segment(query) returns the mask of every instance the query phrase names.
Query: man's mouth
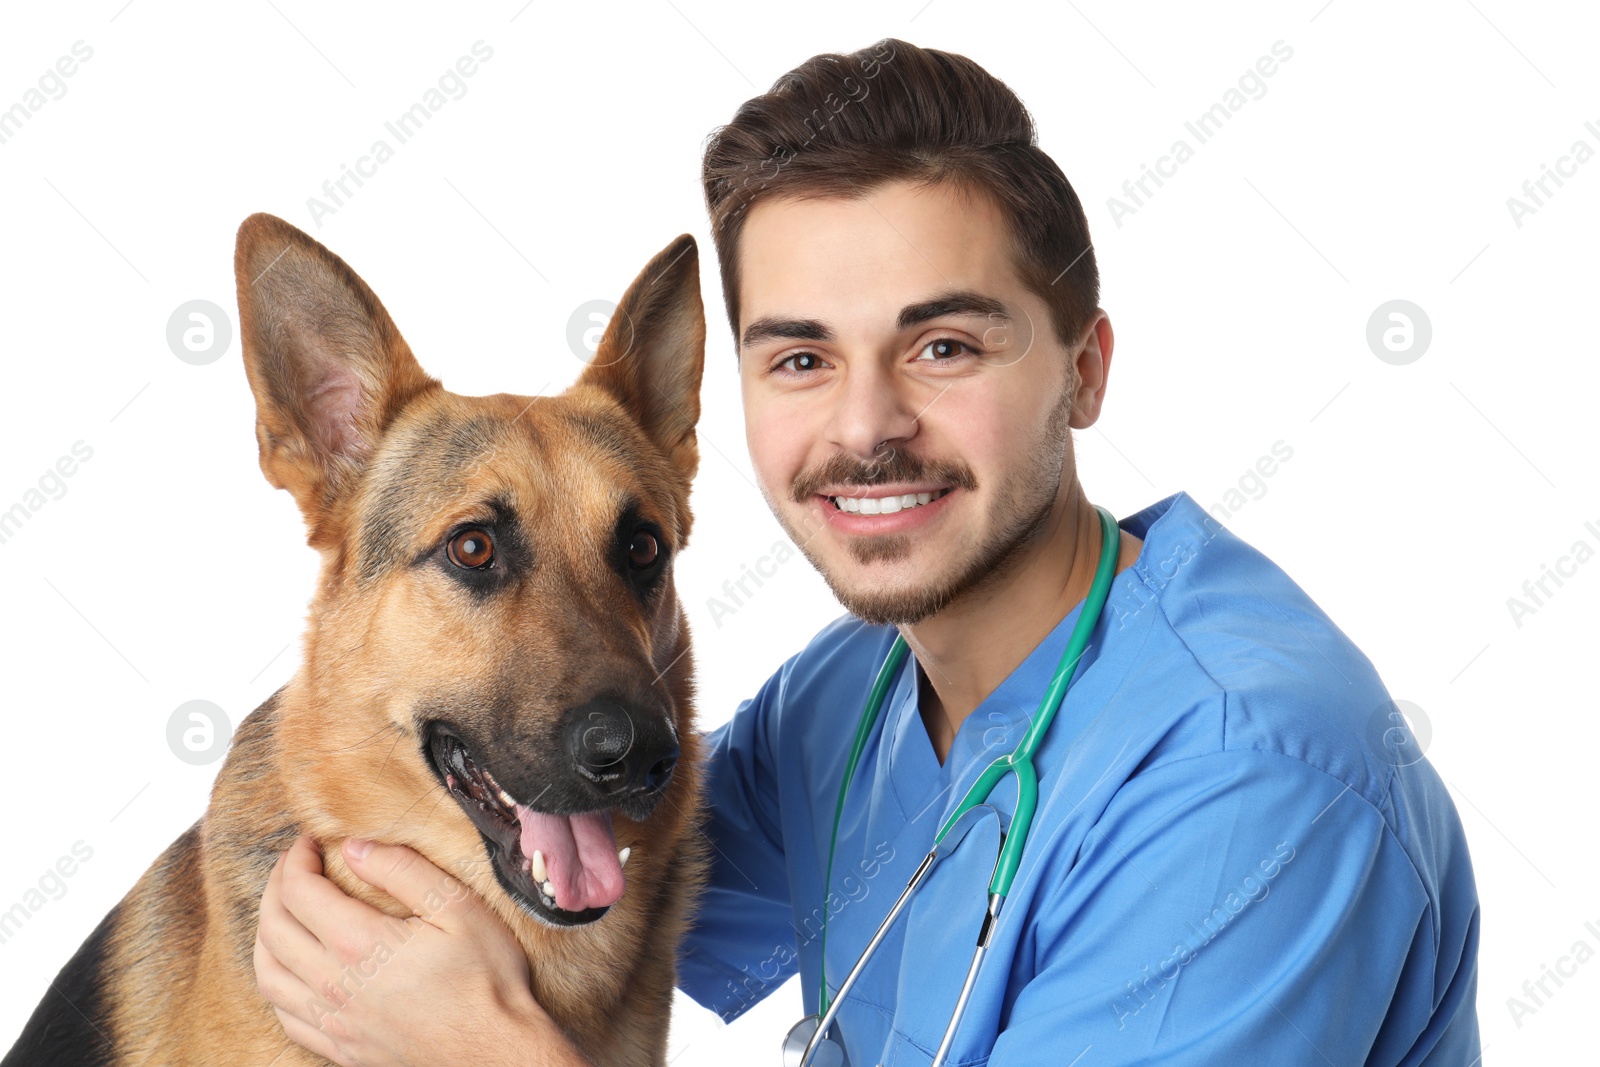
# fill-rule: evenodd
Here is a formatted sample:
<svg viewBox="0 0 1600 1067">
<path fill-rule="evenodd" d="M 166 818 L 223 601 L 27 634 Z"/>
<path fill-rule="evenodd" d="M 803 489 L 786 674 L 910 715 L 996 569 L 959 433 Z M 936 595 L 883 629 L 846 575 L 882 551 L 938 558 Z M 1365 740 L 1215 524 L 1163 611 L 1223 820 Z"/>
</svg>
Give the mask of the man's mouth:
<svg viewBox="0 0 1600 1067">
<path fill-rule="evenodd" d="M 911 493 L 871 495 L 832 495 L 826 496 L 838 510 L 851 514 L 874 515 L 886 515 L 927 505 L 951 492 L 951 488 L 947 487 L 935 490 Z"/>
<path fill-rule="evenodd" d="M 564 814 L 533 809 L 538 797 L 523 802 L 515 798 L 476 760 L 464 741 L 442 723 L 430 722 L 425 729 L 425 749 L 438 775 L 482 835 L 499 883 L 527 912 L 550 925 L 575 926 L 593 922 L 624 894 L 623 871 L 631 850 L 616 848 L 610 809 Z"/>
</svg>

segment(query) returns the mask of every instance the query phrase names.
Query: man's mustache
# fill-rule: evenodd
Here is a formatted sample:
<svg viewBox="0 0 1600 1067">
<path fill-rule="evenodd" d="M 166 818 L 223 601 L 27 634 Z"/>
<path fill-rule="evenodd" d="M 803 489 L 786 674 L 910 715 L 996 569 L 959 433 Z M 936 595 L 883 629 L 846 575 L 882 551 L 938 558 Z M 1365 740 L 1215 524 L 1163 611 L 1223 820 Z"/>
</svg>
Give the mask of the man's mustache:
<svg viewBox="0 0 1600 1067">
<path fill-rule="evenodd" d="M 869 487 L 899 482 L 931 483 L 973 490 L 978 485 L 970 468 L 963 463 L 952 461 L 927 461 L 907 452 L 891 449 L 880 457 L 866 463 L 845 453 L 838 453 L 814 467 L 802 471 L 792 482 L 791 495 L 794 501 L 804 503 L 819 493 L 824 487 L 839 486 Z"/>
</svg>

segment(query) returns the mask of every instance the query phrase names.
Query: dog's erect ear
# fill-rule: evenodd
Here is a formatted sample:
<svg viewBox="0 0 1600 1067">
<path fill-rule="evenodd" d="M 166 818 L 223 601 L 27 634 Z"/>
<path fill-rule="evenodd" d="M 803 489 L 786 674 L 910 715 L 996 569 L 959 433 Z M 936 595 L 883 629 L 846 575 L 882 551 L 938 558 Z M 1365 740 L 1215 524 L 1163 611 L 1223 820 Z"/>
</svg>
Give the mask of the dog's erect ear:
<svg viewBox="0 0 1600 1067">
<path fill-rule="evenodd" d="M 699 393 L 704 360 L 705 326 L 699 278 L 697 244 L 692 236 L 684 233 L 656 255 L 634 280 L 611 317 L 592 362 L 579 381 L 601 387 L 616 398 L 689 481 L 693 479 L 699 461 L 695 429 L 700 413 Z"/>
<path fill-rule="evenodd" d="M 269 214 L 255 214 L 245 220 L 238 232 L 235 261 L 241 337 L 247 374 L 257 405 L 257 431 L 261 467 L 269 482 L 295 496 L 317 543 L 320 522 L 335 502 L 354 487 L 369 453 L 397 413 L 417 395 L 440 384 L 423 372 L 377 297 L 343 261 L 300 230 Z"/>
</svg>

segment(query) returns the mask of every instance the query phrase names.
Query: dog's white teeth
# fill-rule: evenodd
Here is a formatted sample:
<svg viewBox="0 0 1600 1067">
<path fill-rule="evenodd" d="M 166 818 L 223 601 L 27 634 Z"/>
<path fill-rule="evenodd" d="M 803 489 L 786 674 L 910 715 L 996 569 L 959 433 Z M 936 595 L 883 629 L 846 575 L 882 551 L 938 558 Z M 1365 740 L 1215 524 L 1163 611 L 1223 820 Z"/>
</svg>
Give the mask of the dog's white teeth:
<svg viewBox="0 0 1600 1067">
<path fill-rule="evenodd" d="M 542 882 L 540 887 L 542 892 L 553 901 L 555 897 L 553 882 L 547 879 Z"/>
<path fill-rule="evenodd" d="M 619 867 L 625 867 L 631 854 L 631 847 L 624 847 L 618 851 Z"/>
<path fill-rule="evenodd" d="M 541 850 L 535 850 L 531 858 L 529 867 L 531 876 L 535 883 L 548 884 L 548 873 L 545 860 Z"/>
<path fill-rule="evenodd" d="M 515 810 L 516 802 L 510 795 L 486 769 L 481 769 L 480 773 L 485 782 L 495 793 L 500 801 L 510 809 Z"/>
</svg>

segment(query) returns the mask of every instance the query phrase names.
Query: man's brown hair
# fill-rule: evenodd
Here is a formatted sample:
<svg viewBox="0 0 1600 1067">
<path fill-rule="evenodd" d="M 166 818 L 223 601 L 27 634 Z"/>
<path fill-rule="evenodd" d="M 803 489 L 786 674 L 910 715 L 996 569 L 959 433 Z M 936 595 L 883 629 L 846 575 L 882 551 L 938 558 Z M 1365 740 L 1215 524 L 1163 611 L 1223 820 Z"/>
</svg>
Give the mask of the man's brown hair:
<svg viewBox="0 0 1600 1067">
<path fill-rule="evenodd" d="M 883 182 L 906 180 L 925 185 L 947 182 L 962 194 L 988 193 L 1008 222 L 1013 264 L 1024 285 L 1050 308 L 1057 338 L 1070 349 L 1090 322 L 1098 304 L 1098 270 L 1082 205 L 1062 171 L 1037 144 L 1033 118 L 1013 91 L 967 57 L 886 38 L 852 54 L 819 53 L 778 79 L 768 92 L 744 102 L 731 122 L 711 132 L 703 158 L 702 180 L 730 323 L 738 347 L 739 240 L 748 210 L 759 200 L 775 197 L 860 197 Z"/>
</svg>

